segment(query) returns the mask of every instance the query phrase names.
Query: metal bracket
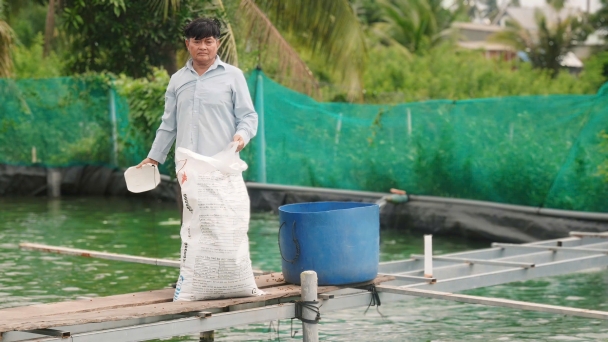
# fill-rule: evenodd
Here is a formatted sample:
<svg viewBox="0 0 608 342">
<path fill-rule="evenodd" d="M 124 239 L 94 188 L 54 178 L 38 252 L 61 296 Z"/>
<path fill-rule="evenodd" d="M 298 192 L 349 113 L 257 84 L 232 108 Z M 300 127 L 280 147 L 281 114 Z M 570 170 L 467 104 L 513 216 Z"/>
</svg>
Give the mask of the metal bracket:
<svg viewBox="0 0 608 342">
<path fill-rule="evenodd" d="M 202 311 L 197 313 L 197 316 L 201 318 L 208 318 L 212 316 L 212 312 L 206 311 Z"/>
<path fill-rule="evenodd" d="M 33 330 L 28 330 L 25 332 L 36 334 L 50 336 L 65 338 L 71 337 L 71 333 L 68 331 L 64 331 L 53 329 L 35 329 Z"/>
<path fill-rule="evenodd" d="M 517 262 L 497 260 L 474 259 L 468 258 L 462 258 L 446 256 L 433 256 L 433 260 L 459 263 L 476 264 L 480 264 L 498 266 L 514 267 L 531 268 L 535 267 L 535 263 Z M 411 257 L 418 260 L 423 260 L 425 255 L 412 254 Z"/>
<path fill-rule="evenodd" d="M 571 231 L 569 234 L 570 236 L 575 237 L 584 238 L 582 237 L 601 238 L 608 238 L 608 232 L 581 232 Z"/>
<path fill-rule="evenodd" d="M 413 276 L 408 275 L 392 274 L 388 273 L 384 274 L 385 273 L 378 274 L 380 275 L 386 275 L 391 276 L 395 278 L 395 280 L 414 281 L 419 281 L 426 282 L 430 284 L 435 284 L 438 280 L 434 277 Z"/>
<path fill-rule="evenodd" d="M 530 245 L 524 245 L 505 243 L 492 243 L 492 247 L 507 248 L 530 250 L 542 250 L 555 252 L 562 251 L 578 252 L 595 254 L 600 253 L 608 254 L 608 250 L 606 249 L 589 248 L 579 247 L 557 247 Z"/>
</svg>

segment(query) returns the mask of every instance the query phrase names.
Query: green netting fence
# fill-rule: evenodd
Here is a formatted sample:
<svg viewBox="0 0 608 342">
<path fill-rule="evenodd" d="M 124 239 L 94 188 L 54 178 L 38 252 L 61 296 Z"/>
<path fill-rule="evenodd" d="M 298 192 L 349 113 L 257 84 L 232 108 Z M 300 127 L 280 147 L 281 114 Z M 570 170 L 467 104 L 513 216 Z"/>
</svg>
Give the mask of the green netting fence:
<svg viewBox="0 0 608 342">
<path fill-rule="evenodd" d="M 263 98 L 265 129 L 265 169 L 268 183 L 377 191 L 399 188 L 414 194 L 461 198 L 561 209 L 608 212 L 608 184 L 598 168 L 606 162 L 605 140 L 600 136 L 608 127 L 608 89 L 603 88 L 595 95 L 561 95 L 513 97 L 451 101 L 444 100 L 392 105 L 369 105 L 338 103 L 320 103 L 280 85 L 261 74 L 261 83 L 256 71 L 247 77 L 253 98 Z M 36 147 L 36 162 L 51 166 L 88 163 L 129 166 L 143 159 L 148 149 L 143 138 L 128 132 L 128 103 L 103 82 L 95 79 L 62 78 L 45 80 L 0 81 L 0 163 L 32 164 L 32 147 Z M 254 139 L 241 155 L 251 165 L 244 178 L 251 180 L 259 179 L 258 139 Z"/>
<path fill-rule="evenodd" d="M 125 142 L 120 138 L 125 136 L 128 123 L 128 108 L 125 100 L 117 96 L 107 81 L 94 77 L 70 78 L 61 78 L 34 80 L 22 80 L 0 79 L 0 163 L 23 165 L 35 164 L 54 167 L 82 164 L 97 164 L 118 165 L 121 158 L 117 147 Z"/>
</svg>

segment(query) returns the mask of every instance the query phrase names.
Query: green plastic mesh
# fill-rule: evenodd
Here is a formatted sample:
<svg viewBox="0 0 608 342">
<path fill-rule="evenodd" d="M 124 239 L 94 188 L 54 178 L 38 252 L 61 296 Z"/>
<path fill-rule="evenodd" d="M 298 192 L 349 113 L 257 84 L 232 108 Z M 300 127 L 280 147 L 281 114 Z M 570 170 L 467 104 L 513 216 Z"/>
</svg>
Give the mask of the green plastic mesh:
<svg viewBox="0 0 608 342">
<path fill-rule="evenodd" d="M 596 95 L 564 95 L 513 97 L 451 101 L 433 101 L 393 105 L 364 105 L 341 103 L 319 103 L 301 94 L 291 91 L 265 77 L 262 85 L 264 98 L 267 182 L 271 183 L 375 191 L 387 191 L 391 188 L 403 189 L 413 194 L 472 199 L 540 207 L 608 212 L 607 186 L 597 167 L 607 159 L 600 146 L 600 133 L 608 127 L 608 97 L 601 92 Z M 251 165 L 246 175 L 249 179 L 257 179 L 255 139 L 244 154 Z M 247 78 L 254 96 L 257 87 L 255 74 Z"/>
<path fill-rule="evenodd" d="M 608 187 L 598 168 L 607 159 L 601 144 L 601 132 L 608 129 L 608 96 L 601 90 L 597 95 L 560 95 L 495 98 L 458 101 L 432 101 L 392 105 L 370 105 L 339 103 L 319 103 L 308 97 L 285 88 L 262 75 L 263 87 L 258 87 L 256 71 L 247 77 L 253 100 L 261 94 L 264 105 L 267 183 L 376 191 L 400 188 L 412 194 L 472 199 L 549 208 L 608 212 L 608 203 L 605 199 Z M 128 132 L 128 107 L 124 98 L 114 94 L 118 155 L 114 157 L 113 128 L 110 107 L 113 91 L 101 80 L 78 78 L 61 78 L 40 80 L 0 80 L 0 163 L 32 165 L 32 147 L 36 149 L 36 163 L 47 166 L 63 166 L 75 164 L 101 164 L 124 167 L 139 163 L 148 152 L 144 137 Z M 254 181 L 258 179 L 257 138 L 241 154 L 250 165 L 244 178 Z M 165 173 L 171 165 L 169 161 L 164 167 Z"/>
<path fill-rule="evenodd" d="M 20 80 L 0 79 L 0 162 L 7 164 L 31 165 L 38 164 L 50 167 L 80 164 L 95 164 L 116 165 L 121 156 L 114 154 L 113 126 L 110 109 L 110 92 L 114 93 L 103 80 L 92 78 L 55 78 L 39 80 Z M 120 137 L 124 136 L 128 123 L 128 111 L 125 100 L 115 96 L 117 145 L 121 143 Z"/>
</svg>

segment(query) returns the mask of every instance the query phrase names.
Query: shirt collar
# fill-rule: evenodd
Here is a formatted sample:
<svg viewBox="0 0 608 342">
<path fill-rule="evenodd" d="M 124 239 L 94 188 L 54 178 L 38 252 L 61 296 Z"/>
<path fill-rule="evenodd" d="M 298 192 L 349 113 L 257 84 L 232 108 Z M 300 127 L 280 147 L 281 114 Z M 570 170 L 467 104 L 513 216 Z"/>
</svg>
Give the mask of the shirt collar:
<svg viewBox="0 0 608 342">
<path fill-rule="evenodd" d="M 225 69 L 225 64 L 219 57 L 217 54 L 214 62 L 209 68 L 207 71 L 208 72 L 215 69 L 219 66 L 223 66 L 221 67 Z M 191 57 L 187 62 L 186 65 L 187 68 L 192 71 L 196 73 L 196 72 L 193 67 L 193 62 Z"/>
</svg>

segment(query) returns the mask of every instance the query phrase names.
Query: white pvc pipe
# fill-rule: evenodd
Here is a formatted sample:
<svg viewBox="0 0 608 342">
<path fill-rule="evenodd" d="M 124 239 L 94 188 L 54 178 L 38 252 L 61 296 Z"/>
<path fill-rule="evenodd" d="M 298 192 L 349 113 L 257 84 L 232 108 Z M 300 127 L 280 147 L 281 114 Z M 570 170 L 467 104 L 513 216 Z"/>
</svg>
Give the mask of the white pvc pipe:
<svg viewBox="0 0 608 342">
<path fill-rule="evenodd" d="M 433 269 L 432 264 L 432 235 L 424 235 L 424 277 L 431 278 L 432 278 Z"/>
<path fill-rule="evenodd" d="M 317 301 L 317 296 L 318 288 L 317 290 L 318 279 L 315 271 L 305 271 L 300 274 L 301 286 L 301 297 L 302 301 Z M 303 342 L 319 342 L 318 331 L 318 324 L 313 324 L 302 322 L 303 330 Z M 316 314 L 312 310 L 303 308 L 302 311 L 302 317 L 309 320 L 313 320 L 316 318 Z"/>
</svg>

